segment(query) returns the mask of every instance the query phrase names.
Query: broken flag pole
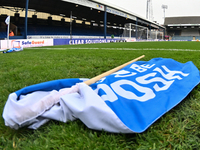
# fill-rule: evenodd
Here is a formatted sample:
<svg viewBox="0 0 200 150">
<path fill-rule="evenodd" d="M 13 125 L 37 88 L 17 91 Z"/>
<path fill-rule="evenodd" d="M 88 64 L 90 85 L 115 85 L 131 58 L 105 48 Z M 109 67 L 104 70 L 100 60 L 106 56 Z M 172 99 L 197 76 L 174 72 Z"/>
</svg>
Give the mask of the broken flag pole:
<svg viewBox="0 0 200 150">
<path fill-rule="evenodd" d="M 118 68 L 117 70 L 109 71 L 103 75 L 100 75 L 84 82 L 84 79 L 63 79 L 45 82 L 38 84 L 26 87 L 10 94 L 3 111 L 3 117 L 5 121 L 5 125 L 15 129 L 25 126 L 32 129 L 36 129 L 50 120 L 55 120 L 63 122 L 72 121 L 79 118 L 88 128 L 96 130 L 102 130 L 117 133 L 139 133 L 143 132 L 151 125 L 163 115 L 182 101 L 200 81 L 200 76 L 199 71 L 195 65 L 191 61 L 184 64 L 168 58 L 155 58 L 148 61 L 138 61 L 136 60 Z"/>
</svg>

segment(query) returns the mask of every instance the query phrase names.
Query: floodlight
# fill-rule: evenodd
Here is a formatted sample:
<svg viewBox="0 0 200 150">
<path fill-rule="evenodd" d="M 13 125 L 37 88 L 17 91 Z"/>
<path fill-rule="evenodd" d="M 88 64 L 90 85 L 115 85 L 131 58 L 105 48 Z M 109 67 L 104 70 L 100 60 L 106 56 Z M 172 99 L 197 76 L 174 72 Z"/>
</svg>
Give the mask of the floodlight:
<svg viewBox="0 0 200 150">
<path fill-rule="evenodd" d="M 168 6 L 166 5 L 162 5 L 163 10 L 164 9 L 168 9 Z"/>
<path fill-rule="evenodd" d="M 37 10 L 33 9 L 28 9 L 28 11 L 36 12 L 35 11 Z"/>
<path fill-rule="evenodd" d="M 60 14 L 60 16 L 64 17 L 65 15 L 64 14 Z"/>
<path fill-rule="evenodd" d="M 162 5 L 162 7 L 164 14 L 164 22 L 165 20 L 165 9 L 168 9 L 168 6 L 166 5 Z"/>
</svg>

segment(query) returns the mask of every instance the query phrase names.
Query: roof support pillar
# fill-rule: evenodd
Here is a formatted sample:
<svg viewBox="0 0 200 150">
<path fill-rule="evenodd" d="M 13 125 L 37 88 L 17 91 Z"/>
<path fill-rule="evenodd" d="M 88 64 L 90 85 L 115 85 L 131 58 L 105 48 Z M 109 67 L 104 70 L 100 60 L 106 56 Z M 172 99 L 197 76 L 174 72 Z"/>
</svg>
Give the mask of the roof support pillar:
<svg viewBox="0 0 200 150">
<path fill-rule="evenodd" d="M 137 31 L 138 33 L 138 18 L 136 18 L 136 41 L 138 37 Z"/>
<path fill-rule="evenodd" d="M 149 24 L 149 28 L 150 36 L 150 40 L 152 38 L 151 35 L 151 24 Z"/>
<path fill-rule="evenodd" d="M 27 39 L 27 30 L 28 16 L 28 8 L 29 0 L 26 0 L 26 4 L 25 15 L 25 26 L 24 31 L 25 29 L 24 34 L 25 32 L 24 38 Z"/>
<path fill-rule="evenodd" d="M 164 36 L 163 36 L 165 40 L 166 30 L 167 29 L 163 29 Z"/>
<path fill-rule="evenodd" d="M 104 11 L 104 39 L 106 39 L 107 31 L 107 6 L 104 6 L 105 10 Z"/>
</svg>

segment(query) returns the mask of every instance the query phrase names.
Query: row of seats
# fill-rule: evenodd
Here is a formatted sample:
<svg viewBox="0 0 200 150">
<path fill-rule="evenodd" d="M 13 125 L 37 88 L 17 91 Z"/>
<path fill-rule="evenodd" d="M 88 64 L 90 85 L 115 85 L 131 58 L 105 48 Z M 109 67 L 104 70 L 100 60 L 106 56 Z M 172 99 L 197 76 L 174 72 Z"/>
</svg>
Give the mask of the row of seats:
<svg viewBox="0 0 200 150">
<path fill-rule="evenodd" d="M 172 37 L 172 40 L 194 40 L 194 37 L 192 36 L 176 36 Z M 200 36 L 195 36 L 195 40 L 200 39 Z"/>
<path fill-rule="evenodd" d="M 167 34 L 171 36 L 180 36 L 181 34 L 181 30 L 171 30 L 170 32 L 169 30 Z"/>
<path fill-rule="evenodd" d="M 195 29 L 188 29 L 186 30 L 182 30 L 181 35 L 182 36 L 200 36 L 199 31 L 198 29 L 194 30 Z"/>
<path fill-rule="evenodd" d="M 184 29 L 182 30 L 174 30 L 168 31 L 168 33 L 167 34 L 171 36 L 200 36 L 200 30 L 196 29 L 197 30 L 193 29 Z"/>
<path fill-rule="evenodd" d="M 7 36 L 7 32 L 0 32 L 0 39 L 5 39 Z"/>
<path fill-rule="evenodd" d="M 35 26 L 33 25 L 29 25 L 27 31 L 27 35 L 70 35 L 70 27 L 54 26 L 45 26 L 39 25 Z M 72 28 L 72 35 L 77 35 L 94 36 L 104 36 L 104 29 L 102 28 L 96 28 L 98 27 L 91 28 L 73 27 Z M 121 33 L 122 35 L 123 30 L 118 30 L 110 28 L 108 28 L 107 31 L 107 36 L 111 36 L 113 34 L 115 36 L 120 36 Z M 20 26 L 18 26 L 18 32 L 23 36 L 25 34 L 24 31 L 24 26 L 22 25 Z M 6 38 L 7 33 L 5 32 L 0 32 L 0 39 L 2 39 Z"/>
<path fill-rule="evenodd" d="M 61 27 L 47 26 L 28 26 L 27 34 L 30 35 L 70 35 L 70 27 Z M 72 27 L 72 35 L 78 35 L 95 36 L 103 36 L 104 34 L 103 28 L 88 28 L 76 27 Z M 113 35 L 111 34 L 118 36 L 120 34 L 122 34 L 122 32 L 118 32 L 116 31 L 111 29 L 107 29 L 107 34 L 109 35 Z M 19 27 L 22 35 L 24 32 L 24 27 Z"/>
</svg>

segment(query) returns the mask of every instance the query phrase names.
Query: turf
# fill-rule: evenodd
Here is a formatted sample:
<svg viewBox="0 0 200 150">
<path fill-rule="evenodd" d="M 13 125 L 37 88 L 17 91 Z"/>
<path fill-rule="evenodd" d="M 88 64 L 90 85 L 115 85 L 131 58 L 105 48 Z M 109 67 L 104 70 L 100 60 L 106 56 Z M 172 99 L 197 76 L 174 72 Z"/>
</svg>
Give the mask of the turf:
<svg viewBox="0 0 200 150">
<path fill-rule="evenodd" d="M 191 60 L 200 70 L 200 42 L 136 42 L 134 43 L 114 43 L 58 46 L 35 48 L 27 48 L 20 52 L 4 54 L 0 54 L 0 61 L 1 65 L 0 70 L 0 110 L 2 115 L 3 109 L 9 94 L 24 87 L 34 84 L 57 79 L 70 78 L 91 78 L 135 58 L 144 54 L 147 56 L 141 60 L 147 61 L 155 57 L 172 58 L 183 63 Z M 198 85 L 182 102 L 158 120 L 148 129 L 144 132 L 139 134 L 115 134 L 102 131 L 96 131 L 89 129 L 79 120 L 73 122 L 63 123 L 55 121 L 51 121 L 37 130 L 32 130 L 25 128 L 14 130 L 4 125 L 4 121 L 2 117 L 0 119 L 0 149 L 32 149 L 36 150 L 51 149 L 92 149 L 121 149 L 139 149 L 143 150 L 150 149 L 178 149 L 182 150 L 199 149 L 200 145 L 200 86 Z"/>
</svg>

